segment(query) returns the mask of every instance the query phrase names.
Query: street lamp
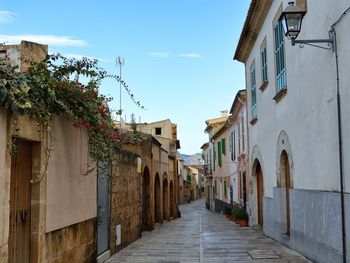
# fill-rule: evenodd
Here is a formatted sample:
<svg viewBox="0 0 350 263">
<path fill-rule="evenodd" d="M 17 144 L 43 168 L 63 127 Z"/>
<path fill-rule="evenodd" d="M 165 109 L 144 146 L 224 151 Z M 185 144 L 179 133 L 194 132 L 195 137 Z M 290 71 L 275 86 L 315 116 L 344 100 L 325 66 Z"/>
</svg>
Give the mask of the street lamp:
<svg viewBox="0 0 350 263">
<path fill-rule="evenodd" d="M 344 185 L 343 164 L 343 148 L 342 141 L 343 143 L 342 130 L 341 107 L 339 77 L 339 68 L 337 48 L 336 31 L 335 27 L 350 10 L 349 7 L 343 14 L 331 27 L 329 31 L 329 39 L 296 40 L 301 30 L 302 20 L 306 12 L 307 11 L 299 7 L 295 6 L 292 0 L 282 13 L 279 20 L 280 22 L 281 20 L 284 27 L 285 34 L 291 41 L 292 46 L 295 46 L 295 44 L 308 45 L 319 48 L 332 50 L 335 54 L 336 79 L 337 107 L 338 136 L 339 146 L 339 168 L 340 192 L 341 210 L 342 232 L 342 241 L 343 259 L 343 263 L 346 263 L 346 240 L 345 217 Z M 327 48 L 323 46 L 315 45 L 320 43 L 327 44 L 331 47 Z"/>
<path fill-rule="evenodd" d="M 313 44 L 320 43 L 326 43 L 330 45 L 332 50 L 334 51 L 334 43 L 335 39 L 334 37 L 333 30 L 329 31 L 329 39 L 323 39 L 301 40 L 296 40 L 301 30 L 302 22 L 303 18 L 307 11 L 301 7 L 295 6 L 294 1 L 291 1 L 282 13 L 280 19 L 282 22 L 286 36 L 291 40 L 292 46 L 296 44 L 303 44 L 321 48 L 328 49 L 329 48 L 322 47 Z"/>
</svg>

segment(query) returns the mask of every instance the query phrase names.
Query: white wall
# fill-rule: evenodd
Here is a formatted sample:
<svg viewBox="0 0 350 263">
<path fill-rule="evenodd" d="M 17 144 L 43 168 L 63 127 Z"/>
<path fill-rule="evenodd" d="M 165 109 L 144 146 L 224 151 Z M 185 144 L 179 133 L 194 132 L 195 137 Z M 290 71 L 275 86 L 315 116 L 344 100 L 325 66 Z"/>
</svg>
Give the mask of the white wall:
<svg viewBox="0 0 350 263">
<path fill-rule="evenodd" d="M 272 188 L 277 184 L 276 169 L 276 152 L 278 136 L 284 129 L 288 135 L 291 147 L 293 162 L 292 173 L 294 188 L 331 191 L 339 189 L 339 174 L 337 128 L 335 56 L 333 52 L 306 46 L 302 49 L 297 46 L 292 47 L 290 41 L 285 38 L 285 54 L 287 74 L 287 95 L 277 104 L 273 99 L 276 93 L 275 88 L 275 74 L 273 21 L 283 1 L 274 1 L 246 65 L 248 108 L 251 109 L 250 68 L 254 60 L 256 67 L 258 122 L 253 126 L 249 126 L 250 143 L 249 148 L 251 154 L 253 147 L 258 145 L 263 161 L 262 166 L 264 177 L 264 195 L 273 198 Z M 304 19 L 301 33 L 299 39 L 327 38 L 330 27 L 350 4 L 346 0 L 330 1 L 309 1 L 307 14 Z M 350 32 L 349 28 L 350 16 L 348 15 L 339 27 L 338 40 L 340 58 L 342 101 L 346 102 L 350 98 L 349 89 L 345 86 L 350 80 L 350 76 L 347 72 L 350 67 L 350 55 L 349 48 Z M 262 80 L 261 73 L 260 46 L 266 36 L 267 44 L 267 53 L 269 85 L 263 93 L 259 90 Z M 349 140 L 347 134 L 350 134 L 350 119 L 346 112 L 350 112 L 350 106 L 343 103 L 344 142 L 345 160 L 350 160 L 350 153 Z M 287 6 L 288 0 L 284 0 L 283 9 Z M 347 190 L 350 185 L 350 180 L 347 180 Z M 348 162 L 345 170 L 350 171 Z M 249 112 L 249 120 L 251 120 L 251 112 Z"/>
</svg>

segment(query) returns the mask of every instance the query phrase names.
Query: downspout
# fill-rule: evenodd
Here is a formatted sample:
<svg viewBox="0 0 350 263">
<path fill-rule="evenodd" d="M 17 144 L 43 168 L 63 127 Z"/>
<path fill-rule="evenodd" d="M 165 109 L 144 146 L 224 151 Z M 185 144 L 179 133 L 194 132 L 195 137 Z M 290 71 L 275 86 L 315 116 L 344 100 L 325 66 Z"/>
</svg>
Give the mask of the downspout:
<svg viewBox="0 0 350 263">
<path fill-rule="evenodd" d="M 343 162 L 343 141 L 342 126 L 341 109 L 340 88 L 339 67 L 339 63 L 337 45 L 336 30 L 335 28 L 337 24 L 341 22 L 344 17 L 350 12 L 350 7 L 348 7 L 339 18 L 331 27 L 330 33 L 333 34 L 334 44 L 333 42 L 336 62 L 336 66 L 337 88 L 336 92 L 337 94 L 337 117 L 338 125 L 339 157 L 340 188 L 341 200 L 341 210 L 342 232 L 342 239 L 343 259 L 343 263 L 346 263 L 347 259 L 346 242 L 346 232 L 345 209 L 345 200 L 344 185 Z"/>
<path fill-rule="evenodd" d="M 340 174 L 339 179 L 340 179 L 341 209 L 342 232 L 342 239 L 343 259 L 343 263 L 346 263 L 346 234 L 345 209 L 344 186 L 343 161 L 343 139 L 342 128 L 341 107 L 340 92 L 339 69 L 339 65 L 337 47 L 337 41 L 336 36 L 335 23 L 330 30 L 333 35 L 334 43 L 334 48 L 336 63 L 336 75 L 337 83 L 336 87 L 337 105 L 337 112 L 338 130 L 338 134 L 339 148 L 338 146 L 339 154 L 339 170 Z"/>
</svg>

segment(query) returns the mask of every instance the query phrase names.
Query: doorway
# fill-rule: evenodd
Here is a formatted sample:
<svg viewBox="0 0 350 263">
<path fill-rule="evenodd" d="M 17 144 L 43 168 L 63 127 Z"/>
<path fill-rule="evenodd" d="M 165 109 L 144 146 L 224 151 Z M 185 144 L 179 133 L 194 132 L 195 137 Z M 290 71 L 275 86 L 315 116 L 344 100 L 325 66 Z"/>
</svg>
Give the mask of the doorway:
<svg viewBox="0 0 350 263">
<path fill-rule="evenodd" d="M 256 165 L 256 171 L 255 171 L 257 186 L 257 201 L 258 219 L 258 224 L 261 226 L 263 226 L 263 197 L 264 195 L 263 174 L 260 163 L 258 162 Z"/>
<path fill-rule="evenodd" d="M 290 199 L 291 179 L 290 170 L 289 159 L 287 154 L 286 151 L 282 151 L 281 158 L 280 168 L 281 170 L 281 185 L 285 190 L 285 199 L 282 205 L 285 213 L 285 217 L 283 221 L 287 222 L 286 223 L 286 226 L 283 232 L 287 235 L 289 236 L 290 234 L 291 223 L 290 214 Z"/>
<path fill-rule="evenodd" d="M 10 199 L 10 221 L 8 250 L 9 252 L 9 262 L 14 263 L 31 263 L 31 192 L 32 169 L 33 151 L 33 143 L 28 141 L 18 140 L 17 138 L 16 143 L 16 149 L 11 159 Z"/>
</svg>

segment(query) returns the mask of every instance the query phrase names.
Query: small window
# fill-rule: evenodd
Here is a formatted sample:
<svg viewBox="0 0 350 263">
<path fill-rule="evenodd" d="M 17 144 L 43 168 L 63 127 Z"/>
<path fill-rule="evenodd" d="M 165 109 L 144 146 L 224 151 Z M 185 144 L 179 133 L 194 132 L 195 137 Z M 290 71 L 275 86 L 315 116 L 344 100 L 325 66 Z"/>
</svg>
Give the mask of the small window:
<svg viewBox="0 0 350 263">
<path fill-rule="evenodd" d="M 256 93 L 256 76 L 255 65 L 253 65 L 250 72 L 251 90 L 251 104 L 252 118 L 255 119 L 257 118 L 257 110 Z"/>
<path fill-rule="evenodd" d="M 238 123 L 238 155 L 240 155 L 241 151 L 241 130 L 240 123 Z"/>
<path fill-rule="evenodd" d="M 226 143 L 225 138 L 222 138 L 221 142 L 221 146 L 222 154 L 226 155 Z"/>
<path fill-rule="evenodd" d="M 155 128 L 155 135 L 161 135 L 162 131 L 160 127 L 156 127 L 158 128 Z"/>
<path fill-rule="evenodd" d="M 224 182 L 224 196 L 226 197 L 227 196 L 227 192 L 226 179 Z"/>
<path fill-rule="evenodd" d="M 262 75 L 262 81 L 264 82 L 268 80 L 267 65 L 267 53 L 266 44 L 265 44 L 262 49 L 261 52 L 261 59 Z"/>
<path fill-rule="evenodd" d="M 221 168 L 222 164 L 222 157 L 221 159 L 222 155 L 221 157 L 222 150 L 221 146 L 221 142 L 220 140 L 217 144 L 218 150 L 218 164 Z"/>
<path fill-rule="evenodd" d="M 276 73 L 276 83 L 277 88 L 276 92 L 278 93 L 280 91 L 286 88 L 286 72 L 285 67 L 284 46 L 284 35 L 282 23 L 280 20 L 275 26 L 274 30 L 275 42 L 275 53 Z"/>
<path fill-rule="evenodd" d="M 242 150 L 244 153 L 245 149 L 245 144 L 244 137 L 245 133 L 244 124 L 244 115 L 241 115 L 242 129 Z"/>
</svg>

